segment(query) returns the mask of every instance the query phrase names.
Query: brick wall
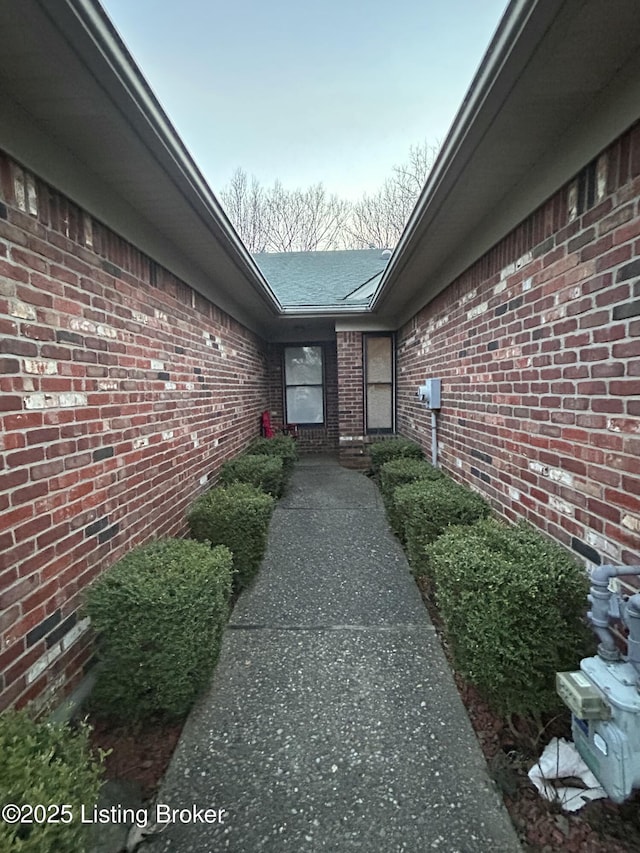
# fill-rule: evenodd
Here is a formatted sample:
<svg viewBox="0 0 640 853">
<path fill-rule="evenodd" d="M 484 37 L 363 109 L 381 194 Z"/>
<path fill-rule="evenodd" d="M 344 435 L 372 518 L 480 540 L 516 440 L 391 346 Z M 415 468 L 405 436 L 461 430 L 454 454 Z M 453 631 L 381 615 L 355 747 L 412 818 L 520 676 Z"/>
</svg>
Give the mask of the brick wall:
<svg viewBox="0 0 640 853">
<path fill-rule="evenodd" d="M 298 449 L 300 453 L 334 453 L 338 445 L 338 389 L 336 344 L 332 340 L 322 343 L 324 363 L 325 425 L 316 427 L 311 426 L 300 428 L 298 434 Z M 269 348 L 269 389 L 272 424 L 276 429 L 285 423 L 284 407 L 284 344 L 271 344 Z M 310 343 L 317 345 L 316 341 Z"/>
<path fill-rule="evenodd" d="M 339 331 L 337 335 L 338 393 L 339 435 L 339 449 L 341 463 L 347 465 L 359 465 L 363 463 L 366 441 L 364 419 L 364 389 L 362 332 L 353 331 Z"/>
<path fill-rule="evenodd" d="M 442 408 L 438 417 L 441 464 L 450 473 L 486 494 L 502 514 L 512 520 L 523 516 L 591 562 L 640 563 L 640 126 L 635 127 L 602 155 L 593 166 L 546 203 L 409 322 L 398 335 L 399 431 L 430 447 L 429 413 L 414 400 L 415 389 L 428 377 L 442 377 Z M 590 182 L 595 204 L 582 213 L 585 186 Z"/>
<path fill-rule="evenodd" d="M 222 461 L 239 452 L 258 431 L 259 414 L 267 406 L 266 357 L 261 341 L 194 291 L 48 187 L 0 155 L 0 509 L 3 519 L 0 548 L 0 707 L 49 697 L 65 684 L 68 690 L 78 681 L 91 654 L 90 633 L 77 612 L 81 594 L 90 581 L 133 546 L 160 535 L 184 535 L 186 507 L 212 482 Z"/>
</svg>

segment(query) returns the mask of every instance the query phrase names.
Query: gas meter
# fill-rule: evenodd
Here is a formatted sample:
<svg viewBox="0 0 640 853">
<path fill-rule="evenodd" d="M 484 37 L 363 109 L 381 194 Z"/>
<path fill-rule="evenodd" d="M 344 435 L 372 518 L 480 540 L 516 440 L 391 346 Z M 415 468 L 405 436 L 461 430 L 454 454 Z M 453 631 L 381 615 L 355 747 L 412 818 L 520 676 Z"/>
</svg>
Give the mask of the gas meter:
<svg viewBox="0 0 640 853">
<path fill-rule="evenodd" d="M 600 641 L 597 656 L 583 659 L 580 664 L 580 671 L 556 673 L 556 688 L 559 695 L 572 712 L 572 736 L 578 752 L 613 802 L 621 803 L 640 785 L 640 593 L 629 597 L 610 589 L 610 579 L 622 575 L 640 575 L 640 566 L 599 566 L 592 572 L 591 580 L 589 620 Z M 619 652 L 610 626 L 613 620 L 620 620 L 628 629 L 627 656 Z"/>
</svg>

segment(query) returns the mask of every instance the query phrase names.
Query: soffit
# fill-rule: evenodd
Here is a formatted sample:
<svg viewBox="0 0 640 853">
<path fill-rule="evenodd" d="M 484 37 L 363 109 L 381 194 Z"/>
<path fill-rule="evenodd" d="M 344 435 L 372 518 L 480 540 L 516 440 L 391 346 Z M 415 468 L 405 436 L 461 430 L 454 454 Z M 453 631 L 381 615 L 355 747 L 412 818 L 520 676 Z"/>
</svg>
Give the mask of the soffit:
<svg viewBox="0 0 640 853">
<path fill-rule="evenodd" d="M 124 237 L 131 241 L 250 327 L 262 332 L 269 318 L 278 314 L 278 303 L 228 222 L 225 215 L 100 10 L 91 1 L 21 0 L 19 15 L 12 3 L 0 3 L 0 97 L 6 121 L 0 123 L 0 146 Z M 105 41 L 100 44 L 94 26 Z"/>
<path fill-rule="evenodd" d="M 637 0 L 622 0 L 613 4 L 604 0 L 567 0 L 561 3 L 523 3 L 529 17 L 517 38 L 503 50 L 499 66 L 483 89 L 477 78 L 449 135 L 373 303 L 375 312 L 402 324 L 570 179 L 598 153 L 640 117 L 640 21 Z M 470 116 L 465 116 L 476 97 L 478 104 Z"/>
</svg>

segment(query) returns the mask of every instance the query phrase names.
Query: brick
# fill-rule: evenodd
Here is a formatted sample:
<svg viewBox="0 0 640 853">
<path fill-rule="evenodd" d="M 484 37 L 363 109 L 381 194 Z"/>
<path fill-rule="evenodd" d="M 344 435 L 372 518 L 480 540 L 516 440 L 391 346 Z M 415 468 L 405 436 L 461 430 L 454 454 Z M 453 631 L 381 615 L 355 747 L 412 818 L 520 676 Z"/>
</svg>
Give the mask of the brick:
<svg viewBox="0 0 640 853">
<path fill-rule="evenodd" d="M 37 626 L 27 633 L 26 638 L 27 647 L 34 645 L 39 640 L 46 636 L 61 620 L 61 611 L 58 609 L 44 620 Z"/>
<path fill-rule="evenodd" d="M 109 520 L 106 516 L 101 518 L 89 525 L 85 529 L 85 536 L 90 537 L 96 535 L 109 526 Z"/>
<path fill-rule="evenodd" d="M 49 490 L 48 485 L 46 481 L 39 481 L 41 482 L 31 484 L 23 488 L 17 489 L 11 494 L 11 503 L 15 506 L 32 501 L 47 494 Z"/>
<path fill-rule="evenodd" d="M 49 479 L 64 471 L 64 464 L 63 460 L 57 460 L 55 461 L 50 461 L 35 465 L 30 468 L 30 474 L 32 481 L 35 481 L 43 479 Z"/>
<path fill-rule="evenodd" d="M 55 340 L 55 334 L 54 330 L 46 326 L 23 323 L 21 326 L 21 334 L 27 338 L 38 341 L 51 341 Z"/>
<path fill-rule="evenodd" d="M 0 352 L 20 356 L 36 357 L 38 353 L 38 348 L 36 344 L 28 341 L 7 338 L 5 339 L 0 339 Z"/>
<path fill-rule="evenodd" d="M 20 372 L 20 360 L 13 358 L 0 358 L 0 374 L 15 374 Z"/>
<path fill-rule="evenodd" d="M 119 523 L 117 523 L 106 529 L 101 531 L 98 535 L 98 541 L 100 545 L 116 536 L 120 529 Z"/>
<path fill-rule="evenodd" d="M 7 466 L 11 468 L 27 465 L 44 460 L 44 449 L 40 447 L 29 447 L 31 448 L 21 450 L 8 454 L 6 458 Z"/>
<path fill-rule="evenodd" d="M 571 544 L 572 549 L 591 562 L 599 566 L 602 562 L 600 555 L 595 549 L 576 537 L 572 537 Z"/>
<path fill-rule="evenodd" d="M 0 395 L 0 412 L 8 412 L 22 409 L 22 397 L 15 395 Z"/>
<path fill-rule="evenodd" d="M 612 316 L 614 321 L 626 319 L 633 317 L 640 316 L 640 300 L 634 300 L 622 305 L 614 306 Z"/>
<path fill-rule="evenodd" d="M 614 395 L 619 395 L 623 396 L 630 395 L 640 395 L 640 380 L 618 380 L 610 382 L 610 393 Z"/>
<path fill-rule="evenodd" d="M 616 282 L 624 281 L 635 277 L 640 276 L 640 258 L 639 258 L 621 267 L 618 271 L 616 277 Z"/>
<path fill-rule="evenodd" d="M 114 446 L 106 447 L 99 448 L 93 451 L 93 462 L 113 457 L 114 453 Z"/>
</svg>

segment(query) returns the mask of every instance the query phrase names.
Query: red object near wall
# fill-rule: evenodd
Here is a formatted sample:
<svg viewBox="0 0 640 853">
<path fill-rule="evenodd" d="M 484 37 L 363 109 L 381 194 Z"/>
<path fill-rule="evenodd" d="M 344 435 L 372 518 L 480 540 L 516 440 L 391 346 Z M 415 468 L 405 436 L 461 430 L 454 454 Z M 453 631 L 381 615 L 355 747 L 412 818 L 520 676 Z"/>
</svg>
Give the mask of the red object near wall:
<svg viewBox="0 0 640 853">
<path fill-rule="evenodd" d="M 261 419 L 261 433 L 262 437 L 269 438 L 274 438 L 274 433 L 271 424 L 270 412 L 266 410 L 262 412 Z"/>
</svg>

